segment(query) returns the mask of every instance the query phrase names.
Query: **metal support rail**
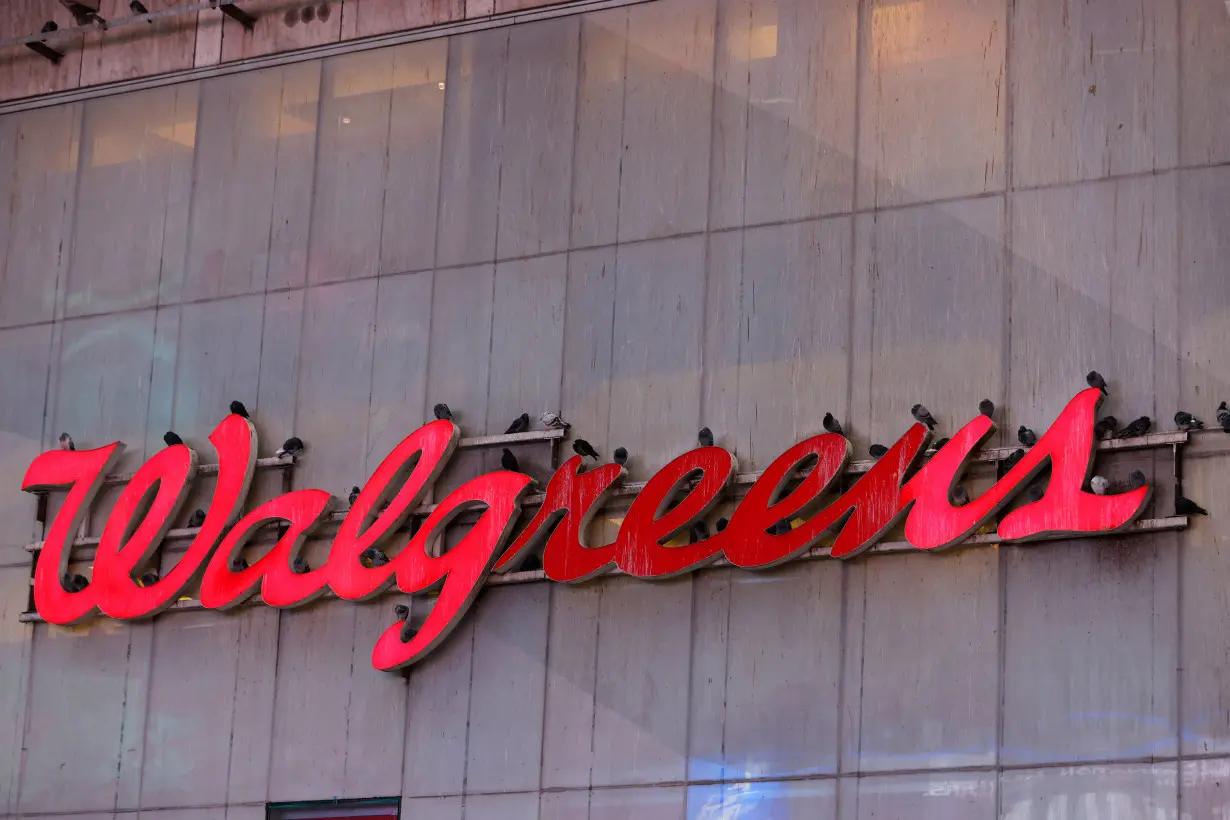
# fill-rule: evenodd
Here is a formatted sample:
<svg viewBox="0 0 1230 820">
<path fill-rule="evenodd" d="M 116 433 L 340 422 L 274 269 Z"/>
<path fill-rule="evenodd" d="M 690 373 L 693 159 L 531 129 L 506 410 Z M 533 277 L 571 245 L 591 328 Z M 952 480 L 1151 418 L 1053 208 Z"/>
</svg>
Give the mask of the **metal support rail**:
<svg viewBox="0 0 1230 820">
<path fill-rule="evenodd" d="M 71 38 L 77 35 L 81 35 L 143 23 L 153 23 L 159 20 L 210 10 L 218 10 L 250 29 L 255 21 L 255 17 L 249 13 L 242 10 L 238 4 L 245 0 L 206 0 L 184 6 L 125 17 L 107 19 L 102 23 L 89 23 L 2 40 L 0 40 L 0 48 L 32 44 Z"/>
</svg>

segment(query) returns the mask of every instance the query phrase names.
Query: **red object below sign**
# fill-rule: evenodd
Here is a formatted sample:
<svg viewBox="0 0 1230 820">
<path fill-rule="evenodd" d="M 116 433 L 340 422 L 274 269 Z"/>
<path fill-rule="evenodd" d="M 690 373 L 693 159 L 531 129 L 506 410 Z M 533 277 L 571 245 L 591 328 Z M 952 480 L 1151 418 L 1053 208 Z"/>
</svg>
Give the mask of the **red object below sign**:
<svg viewBox="0 0 1230 820">
<path fill-rule="evenodd" d="M 51 451 L 36 458 L 25 475 L 23 490 L 69 489 L 48 533 L 35 570 L 35 604 L 43 619 L 67 625 L 98 612 L 125 619 L 152 615 L 169 606 L 200 578 L 202 605 L 220 610 L 235 606 L 258 592 L 267 605 L 294 608 L 330 590 L 344 600 L 365 600 L 395 585 L 408 594 L 441 585 L 438 600 L 421 629 L 405 641 L 396 622 L 376 641 L 372 664 L 388 671 L 416 663 L 442 642 L 468 610 L 490 573 L 514 570 L 530 551 L 542 544 L 545 575 L 556 582 L 581 582 L 615 569 L 642 579 L 666 578 L 697 569 L 722 557 L 747 570 L 772 566 L 817 546 L 825 533 L 837 532 L 830 554 L 847 558 L 873 545 L 905 517 L 905 538 L 918 549 L 937 550 L 959 543 L 992 518 L 1049 463 L 1052 476 L 1043 498 L 1015 509 L 998 523 L 1002 541 L 1017 542 L 1056 535 L 1107 533 L 1124 528 L 1142 512 L 1150 494 L 1147 487 L 1101 497 L 1085 490 L 1096 442 L 1092 431 L 1101 391 L 1089 388 L 1076 396 L 1028 454 L 989 490 L 960 508 L 951 504 L 950 492 L 978 445 L 995 430 L 990 419 L 978 415 L 906 481 L 930 437 L 925 425 L 915 424 L 846 493 L 830 497 L 851 453 L 846 438 L 828 433 L 795 444 L 766 469 L 736 508 L 725 530 L 685 546 L 665 545 L 711 509 L 729 488 L 737 470 L 734 455 L 719 447 L 704 447 L 681 455 L 657 473 L 634 500 L 612 544 L 586 545 L 586 527 L 625 471 L 612 463 L 581 472 L 580 456 L 565 462 L 549 481 L 541 507 L 520 533 L 512 537 L 529 477 L 504 470 L 471 480 L 445 497 L 385 566 L 364 566 L 360 554 L 393 538 L 440 474 L 456 446 L 460 431 L 451 421 L 435 421 L 411 433 L 379 466 L 344 518 L 325 565 L 298 573 L 291 567 L 306 537 L 322 522 L 334 499 L 322 490 L 298 490 L 279 496 L 239 518 L 255 470 L 256 432 L 248 420 L 231 414 L 209 436 L 219 456 L 217 486 L 203 525 L 178 563 L 155 583 L 139 587 L 132 574 L 151 559 L 187 496 L 197 469 L 197 454 L 180 443 L 148 459 L 123 491 L 103 530 L 91 582 L 77 593 L 63 586 L 73 536 L 123 444 L 84 451 Z M 269 523 L 281 524 L 283 533 L 274 547 L 251 567 L 237 569 L 234 560 L 255 531 Z M 452 520 L 471 510 L 480 514 L 461 540 L 441 557 L 427 551 Z M 791 478 L 810 460 L 813 468 L 787 493 Z M 391 498 L 388 485 L 409 470 L 409 478 Z M 153 501 L 145 508 L 144 497 L 156 485 Z M 777 525 L 784 520 L 796 522 L 789 530 Z"/>
</svg>

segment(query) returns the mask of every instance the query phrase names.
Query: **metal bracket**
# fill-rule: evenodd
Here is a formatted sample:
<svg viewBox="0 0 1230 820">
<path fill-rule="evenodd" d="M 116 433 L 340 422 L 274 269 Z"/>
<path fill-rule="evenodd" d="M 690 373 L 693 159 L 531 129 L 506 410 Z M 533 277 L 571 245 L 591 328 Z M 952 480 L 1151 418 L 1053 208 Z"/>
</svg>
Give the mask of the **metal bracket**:
<svg viewBox="0 0 1230 820">
<path fill-rule="evenodd" d="M 251 31 L 255 25 L 256 17 L 240 8 L 233 2 L 220 4 L 217 0 L 210 0 L 210 4 L 212 8 L 216 8 L 224 14 L 242 25 L 245 30 Z"/>
</svg>

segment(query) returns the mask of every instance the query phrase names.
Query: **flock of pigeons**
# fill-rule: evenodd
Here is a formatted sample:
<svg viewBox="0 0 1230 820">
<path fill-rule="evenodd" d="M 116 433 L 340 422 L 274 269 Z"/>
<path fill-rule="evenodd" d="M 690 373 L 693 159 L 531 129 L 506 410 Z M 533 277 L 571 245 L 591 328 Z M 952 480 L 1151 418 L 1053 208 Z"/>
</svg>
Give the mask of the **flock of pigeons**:
<svg viewBox="0 0 1230 820">
<path fill-rule="evenodd" d="M 1114 416 L 1108 415 L 1095 422 L 1095 435 L 1099 440 L 1131 438 L 1146 435 L 1152 427 L 1152 419 L 1145 414 L 1122 426 Z M 1098 474 L 1090 479 L 1090 489 L 1097 495 L 1127 491 L 1144 486 L 1147 477 L 1139 470 L 1134 470 L 1125 482 L 1116 482 Z M 1017 440 L 1021 445 L 1002 462 L 1005 471 L 1015 466 L 1038 441 L 1038 435 L 1024 424 L 1017 429 Z M 278 458 L 298 459 L 304 452 L 304 443 L 298 436 L 290 436 L 275 453 Z M 1205 515 L 1208 511 L 1176 491 L 1175 515 Z M 1173 418 L 1179 431 L 1204 430 L 1204 423 L 1189 412 L 1177 411 Z M 362 552 L 361 561 L 367 567 L 383 566 L 389 562 L 388 556 L 376 547 Z M 579 456 L 597 461 L 602 457 L 586 439 L 575 438 L 571 448 Z M 916 403 L 911 409 L 912 417 L 933 431 L 938 423 L 925 406 Z M 557 414 L 548 412 L 538 418 L 545 429 L 569 430 L 571 426 Z M 529 413 L 521 413 L 504 432 L 508 435 L 529 432 L 531 423 Z M 1230 407 L 1223 400 L 1216 409 L 1216 420 L 1223 431 L 1230 434 Z M 691 525 L 689 538 L 692 543 L 709 537 L 708 524 L 701 519 Z M 832 413 L 825 413 L 822 424 L 825 432 L 845 436 L 844 429 Z M 520 472 L 517 457 L 507 447 L 502 449 L 501 464 L 505 470 Z M 1108 395 L 1107 383 L 1096 370 L 1086 375 L 1086 383 Z M 71 591 L 80 591 L 89 582 L 81 575 L 65 575 L 64 584 Z M 963 486 L 957 485 L 952 492 L 952 501 L 957 507 L 969 503 L 970 496 Z M 698 444 L 703 447 L 714 446 L 715 438 L 709 427 L 702 427 L 697 436 Z M 439 402 L 432 410 L 436 419 L 454 421 L 450 407 Z M 205 510 L 197 509 L 189 517 L 187 528 L 201 528 L 206 518 Z M 980 414 L 992 419 L 996 408 L 989 398 L 979 402 Z M 622 446 L 613 450 L 613 461 L 620 466 L 627 464 L 628 450 Z M 1040 500 L 1045 491 L 1044 483 L 1037 482 L 1027 490 L 1032 501 Z M 231 401 L 229 408 L 232 414 L 249 419 L 247 408 L 239 401 Z M 75 442 L 66 431 L 59 436 L 60 450 L 75 450 Z M 291 565 L 296 573 L 305 573 L 311 570 L 304 557 L 297 557 Z M 869 454 L 877 459 L 889 452 L 886 446 L 876 443 L 869 446 Z M 140 577 L 141 585 L 146 586 L 158 582 L 158 574 L 151 569 Z M 183 444 L 182 438 L 172 430 L 162 437 L 167 446 Z M 776 535 L 791 530 L 790 520 L 782 519 L 770 530 Z M 248 568 L 248 562 L 240 555 L 232 561 L 231 570 L 237 572 Z M 409 607 L 397 605 L 397 616 L 408 624 Z M 541 568 L 536 557 L 530 555 L 522 570 Z M 349 503 L 353 507 L 360 492 L 358 485 L 351 488 Z M 726 518 L 719 518 L 714 525 L 718 532 L 723 531 L 729 522 Z M 948 443 L 949 438 L 942 438 L 933 443 L 933 452 Z"/>
</svg>

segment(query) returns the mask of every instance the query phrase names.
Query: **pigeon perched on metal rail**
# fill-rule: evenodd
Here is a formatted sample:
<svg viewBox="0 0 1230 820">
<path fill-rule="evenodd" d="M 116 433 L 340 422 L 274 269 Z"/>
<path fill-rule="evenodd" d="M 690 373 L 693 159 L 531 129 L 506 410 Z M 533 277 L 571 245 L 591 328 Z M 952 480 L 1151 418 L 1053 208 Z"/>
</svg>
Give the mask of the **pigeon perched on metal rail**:
<svg viewBox="0 0 1230 820">
<path fill-rule="evenodd" d="M 1118 432 L 1116 437 L 1121 439 L 1126 438 L 1132 438 L 1145 435 L 1151 429 L 1151 419 L 1147 416 L 1141 416 L 1134 420 Z"/>
<path fill-rule="evenodd" d="M 513 421 L 505 431 L 506 435 L 516 434 L 525 432 L 529 430 L 530 422 L 528 413 L 523 413 Z"/>
<path fill-rule="evenodd" d="M 298 458 L 304 453 L 304 443 L 298 436 L 292 436 L 285 440 L 281 447 L 275 452 L 275 456 L 279 458 L 287 457 Z"/>
<path fill-rule="evenodd" d="M 572 426 L 564 420 L 560 415 L 549 412 L 545 412 L 539 416 L 540 423 L 547 429 L 552 429 L 567 430 Z"/>
<path fill-rule="evenodd" d="M 1177 427 L 1180 431 L 1200 430 L 1204 429 L 1204 423 L 1195 417 L 1190 413 L 1183 411 L 1178 411 L 1173 418 Z"/>
<path fill-rule="evenodd" d="M 1114 415 L 1108 415 L 1096 422 L 1094 429 L 1094 434 L 1096 439 L 1101 440 L 1105 440 L 1113 438 L 1120 424 Z"/>
</svg>

